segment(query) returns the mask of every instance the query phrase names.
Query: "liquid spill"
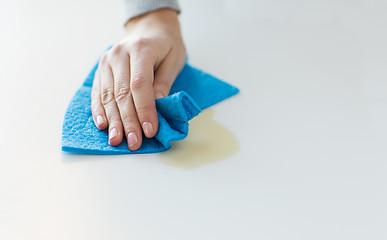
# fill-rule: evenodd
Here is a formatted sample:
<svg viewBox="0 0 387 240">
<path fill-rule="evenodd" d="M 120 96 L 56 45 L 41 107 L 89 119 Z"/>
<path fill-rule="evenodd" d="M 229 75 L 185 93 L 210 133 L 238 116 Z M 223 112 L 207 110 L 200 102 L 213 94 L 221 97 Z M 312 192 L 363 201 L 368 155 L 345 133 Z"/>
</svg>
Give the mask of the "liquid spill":
<svg viewBox="0 0 387 240">
<path fill-rule="evenodd" d="M 162 163 L 173 167 L 184 169 L 193 169 L 203 165 L 210 164 L 226 159 L 239 151 L 239 143 L 233 134 L 228 129 L 217 123 L 212 119 L 215 113 L 213 110 L 205 110 L 198 116 L 190 121 L 190 127 L 188 137 L 181 141 L 172 143 L 172 148 L 169 150 L 160 154 L 160 159 Z"/>
</svg>

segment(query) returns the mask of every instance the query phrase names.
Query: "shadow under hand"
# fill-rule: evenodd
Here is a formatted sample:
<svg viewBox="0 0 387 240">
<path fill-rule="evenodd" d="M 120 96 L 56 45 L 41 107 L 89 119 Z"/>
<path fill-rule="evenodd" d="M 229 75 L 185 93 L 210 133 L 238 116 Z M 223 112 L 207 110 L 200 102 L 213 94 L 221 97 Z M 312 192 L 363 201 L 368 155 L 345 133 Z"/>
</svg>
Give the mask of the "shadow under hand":
<svg viewBox="0 0 387 240">
<path fill-rule="evenodd" d="M 190 127 L 188 137 L 181 141 L 172 143 L 172 148 L 167 151 L 160 154 L 161 162 L 167 165 L 183 169 L 193 169 L 203 165 L 214 163 L 218 161 L 223 160 L 235 154 L 239 149 L 239 143 L 233 134 L 226 128 L 217 123 L 212 119 L 215 112 L 212 110 L 205 110 L 198 116 L 190 121 Z"/>
</svg>

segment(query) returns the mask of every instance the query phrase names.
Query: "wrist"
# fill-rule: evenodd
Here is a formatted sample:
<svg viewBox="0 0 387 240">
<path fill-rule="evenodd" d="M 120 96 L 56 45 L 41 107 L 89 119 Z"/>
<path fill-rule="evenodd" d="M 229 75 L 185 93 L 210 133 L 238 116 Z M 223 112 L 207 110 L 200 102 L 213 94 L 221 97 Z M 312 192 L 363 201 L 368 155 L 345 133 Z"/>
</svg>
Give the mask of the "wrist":
<svg viewBox="0 0 387 240">
<path fill-rule="evenodd" d="M 178 13 L 175 10 L 167 8 L 161 8 L 163 9 L 158 9 L 130 19 L 125 25 L 126 30 L 129 31 L 129 32 L 140 24 L 146 26 L 148 25 L 153 26 L 161 25 L 180 28 L 178 17 Z"/>
</svg>

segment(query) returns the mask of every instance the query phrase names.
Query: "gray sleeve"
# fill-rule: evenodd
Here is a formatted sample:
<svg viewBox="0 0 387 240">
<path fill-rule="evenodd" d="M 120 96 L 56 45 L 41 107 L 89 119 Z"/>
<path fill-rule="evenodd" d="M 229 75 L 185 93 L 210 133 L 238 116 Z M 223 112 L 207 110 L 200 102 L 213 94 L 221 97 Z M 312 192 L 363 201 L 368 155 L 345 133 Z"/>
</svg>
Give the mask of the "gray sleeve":
<svg viewBox="0 0 387 240">
<path fill-rule="evenodd" d="M 180 12 L 180 8 L 178 4 L 177 0 L 124 0 L 124 14 L 125 20 L 124 18 L 125 23 L 130 20 L 130 19 L 154 10 L 164 8 L 169 8 L 174 10 L 178 12 L 179 13 Z"/>
</svg>

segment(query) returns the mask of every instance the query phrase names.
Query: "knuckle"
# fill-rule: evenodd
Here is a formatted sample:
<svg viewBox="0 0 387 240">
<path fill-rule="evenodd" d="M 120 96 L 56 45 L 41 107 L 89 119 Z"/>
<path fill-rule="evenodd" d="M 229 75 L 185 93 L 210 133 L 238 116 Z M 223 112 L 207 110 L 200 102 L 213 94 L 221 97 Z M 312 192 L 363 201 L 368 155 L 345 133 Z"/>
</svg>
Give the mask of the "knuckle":
<svg viewBox="0 0 387 240">
<path fill-rule="evenodd" d="M 112 47 L 110 51 L 113 56 L 120 55 L 122 52 L 124 48 L 125 47 L 121 44 L 116 44 L 116 45 Z"/>
<path fill-rule="evenodd" d="M 137 72 L 132 75 L 130 85 L 133 90 L 139 89 L 140 88 L 144 85 L 145 81 L 144 75 L 140 72 Z"/>
<path fill-rule="evenodd" d="M 132 47 L 135 49 L 142 49 L 148 47 L 152 45 L 152 40 L 148 38 L 140 37 L 136 39 L 135 39 L 133 43 L 132 42 Z"/>
<path fill-rule="evenodd" d="M 100 59 L 99 65 L 104 65 L 108 63 L 108 53 L 104 53 Z"/>
<path fill-rule="evenodd" d="M 115 100 L 118 102 L 120 102 L 126 99 L 130 96 L 130 88 L 127 86 L 118 86 L 115 91 Z"/>
<path fill-rule="evenodd" d="M 111 88 L 107 88 L 103 90 L 101 94 L 101 101 L 103 105 L 106 105 L 112 102 L 114 98 L 113 90 Z"/>
<path fill-rule="evenodd" d="M 129 132 L 133 130 L 137 130 L 135 129 L 136 123 L 135 121 L 134 123 L 134 119 L 130 117 L 126 117 L 122 119 L 122 121 L 124 129 L 128 131 Z"/>
<path fill-rule="evenodd" d="M 107 118 L 110 125 L 114 123 L 116 123 L 118 126 L 120 123 L 120 118 L 117 113 L 113 112 L 115 113 L 109 114 L 107 114 Z"/>
<path fill-rule="evenodd" d="M 141 105 L 137 107 L 136 108 L 137 115 L 142 116 L 149 115 L 150 113 L 152 108 L 149 106 L 145 105 Z"/>
</svg>

